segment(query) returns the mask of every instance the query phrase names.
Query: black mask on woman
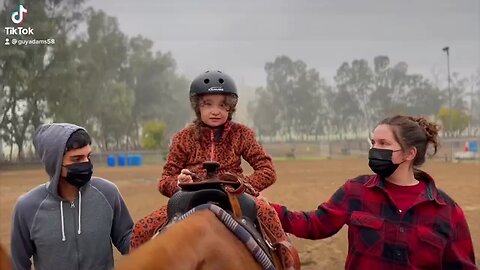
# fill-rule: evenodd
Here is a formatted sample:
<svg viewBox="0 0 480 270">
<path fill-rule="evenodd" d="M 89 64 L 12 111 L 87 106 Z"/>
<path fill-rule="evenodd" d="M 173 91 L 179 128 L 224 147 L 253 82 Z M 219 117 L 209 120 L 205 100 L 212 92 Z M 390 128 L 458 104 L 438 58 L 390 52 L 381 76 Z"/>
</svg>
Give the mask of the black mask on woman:
<svg viewBox="0 0 480 270">
<path fill-rule="evenodd" d="M 369 151 L 369 166 L 373 172 L 385 178 L 386 178 L 393 174 L 401 163 L 399 164 L 394 164 L 392 160 L 393 152 L 401 151 L 401 149 L 393 151 L 394 150 L 386 149 L 371 148 Z"/>
</svg>

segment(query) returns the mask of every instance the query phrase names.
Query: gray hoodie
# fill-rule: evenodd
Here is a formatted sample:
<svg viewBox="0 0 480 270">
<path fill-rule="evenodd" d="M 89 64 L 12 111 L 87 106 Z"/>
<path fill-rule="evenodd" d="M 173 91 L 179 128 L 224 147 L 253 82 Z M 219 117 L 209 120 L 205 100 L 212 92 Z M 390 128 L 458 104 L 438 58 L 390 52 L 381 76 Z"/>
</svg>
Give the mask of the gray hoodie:
<svg viewBox="0 0 480 270">
<path fill-rule="evenodd" d="M 80 270 L 113 269 L 113 257 L 112 242 L 122 254 L 128 254 L 133 222 L 122 197 L 116 185 L 104 179 L 93 177 L 86 185 L 79 189 L 78 197 L 72 202 L 62 199 L 58 193 L 58 187 L 64 153 L 67 141 L 73 132 L 83 128 L 70 124 L 46 124 L 37 130 L 34 137 L 34 146 L 43 163 L 50 178 L 49 182 L 36 187 L 27 193 L 19 197 L 16 203 L 13 215 L 11 243 L 11 252 L 14 269 L 31 269 L 31 263 L 30 259 L 33 255 L 35 270 Z"/>
</svg>

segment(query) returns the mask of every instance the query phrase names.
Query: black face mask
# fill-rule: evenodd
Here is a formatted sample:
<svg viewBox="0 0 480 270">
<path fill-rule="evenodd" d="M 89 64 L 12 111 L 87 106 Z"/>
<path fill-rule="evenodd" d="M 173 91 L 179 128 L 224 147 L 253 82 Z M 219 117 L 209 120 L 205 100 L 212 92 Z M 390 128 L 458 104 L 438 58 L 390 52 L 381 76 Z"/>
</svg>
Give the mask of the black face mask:
<svg viewBox="0 0 480 270">
<path fill-rule="evenodd" d="M 67 174 L 66 178 L 65 178 L 67 182 L 79 188 L 83 186 L 90 181 L 91 177 L 93 173 L 93 165 L 90 161 L 86 161 L 88 162 L 76 163 L 64 166 L 67 170 Z"/>
<path fill-rule="evenodd" d="M 369 151 L 369 166 L 373 172 L 385 178 L 386 178 L 393 174 L 400 164 L 394 164 L 392 160 L 393 152 L 402 151 L 398 150 L 394 151 L 389 149 L 385 149 L 371 148 Z"/>
</svg>

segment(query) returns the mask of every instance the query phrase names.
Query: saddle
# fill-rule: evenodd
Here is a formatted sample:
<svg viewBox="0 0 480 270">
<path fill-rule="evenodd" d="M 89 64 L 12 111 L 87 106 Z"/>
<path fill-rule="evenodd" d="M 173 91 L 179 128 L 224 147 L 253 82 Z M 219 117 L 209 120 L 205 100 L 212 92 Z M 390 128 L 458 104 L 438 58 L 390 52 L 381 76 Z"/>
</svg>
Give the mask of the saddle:
<svg viewBox="0 0 480 270">
<path fill-rule="evenodd" d="M 190 210 L 202 204 L 215 204 L 230 214 L 241 226 L 247 230 L 257 243 L 269 257 L 270 260 L 276 265 L 276 269 L 282 269 L 280 260 L 275 252 L 277 249 L 282 253 L 286 250 L 294 250 L 290 243 L 278 243 L 274 245 L 267 240 L 271 237 L 271 233 L 263 227 L 257 219 L 257 207 L 253 197 L 245 192 L 246 186 L 242 179 L 233 174 L 227 173 L 221 175 L 217 175 L 220 164 L 214 161 L 208 161 L 203 163 L 203 167 L 207 172 L 206 179 L 194 174 L 191 175 L 195 182 L 178 184 L 181 190 L 175 193 L 169 200 L 167 206 L 167 212 L 168 220 L 164 227 L 160 228 L 160 231 L 170 224 L 175 222 L 177 218 L 188 212 Z M 300 265 L 299 259 L 297 254 L 298 262 L 296 264 Z"/>
<path fill-rule="evenodd" d="M 242 179 L 232 174 L 227 173 L 217 176 L 217 171 L 220 166 L 220 163 L 208 161 L 203 163 L 203 165 L 207 172 L 207 179 L 201 179 L 196 175 L 191 176 L 199 181 L 188 183 L 179 183 L 180 190 L 173 195 L 168 202 L 167 207 L 168 223 L 170 223 L 193 208 L 203 204 L 211 203 L 216 205 L 228 212 L 235 220 L 251 234 L 266 253 L 270 254 L 271 247 L 265 241 L 257 217 L 257 207 L 253 198 L 245 192 L 245 187 Z"/>
</svg>

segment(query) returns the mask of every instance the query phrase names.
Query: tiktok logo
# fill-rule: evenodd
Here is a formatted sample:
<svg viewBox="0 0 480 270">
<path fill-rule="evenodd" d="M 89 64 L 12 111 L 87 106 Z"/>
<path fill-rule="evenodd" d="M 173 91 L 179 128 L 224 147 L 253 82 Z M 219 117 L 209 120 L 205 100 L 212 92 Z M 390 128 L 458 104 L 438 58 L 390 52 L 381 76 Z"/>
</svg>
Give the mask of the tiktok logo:
<svg viewBox="0 0 480 270">
<path fill-rule="evenodd" d="M 19 10 L 12 13 L 11 18 L 12 22 L 16 24 L 20 24 L 23 22 L 24 18 L 24 14 L 27 14 L 28 12 L 29 11 L 20 4 L 18 9 Z"/>
</svg>

